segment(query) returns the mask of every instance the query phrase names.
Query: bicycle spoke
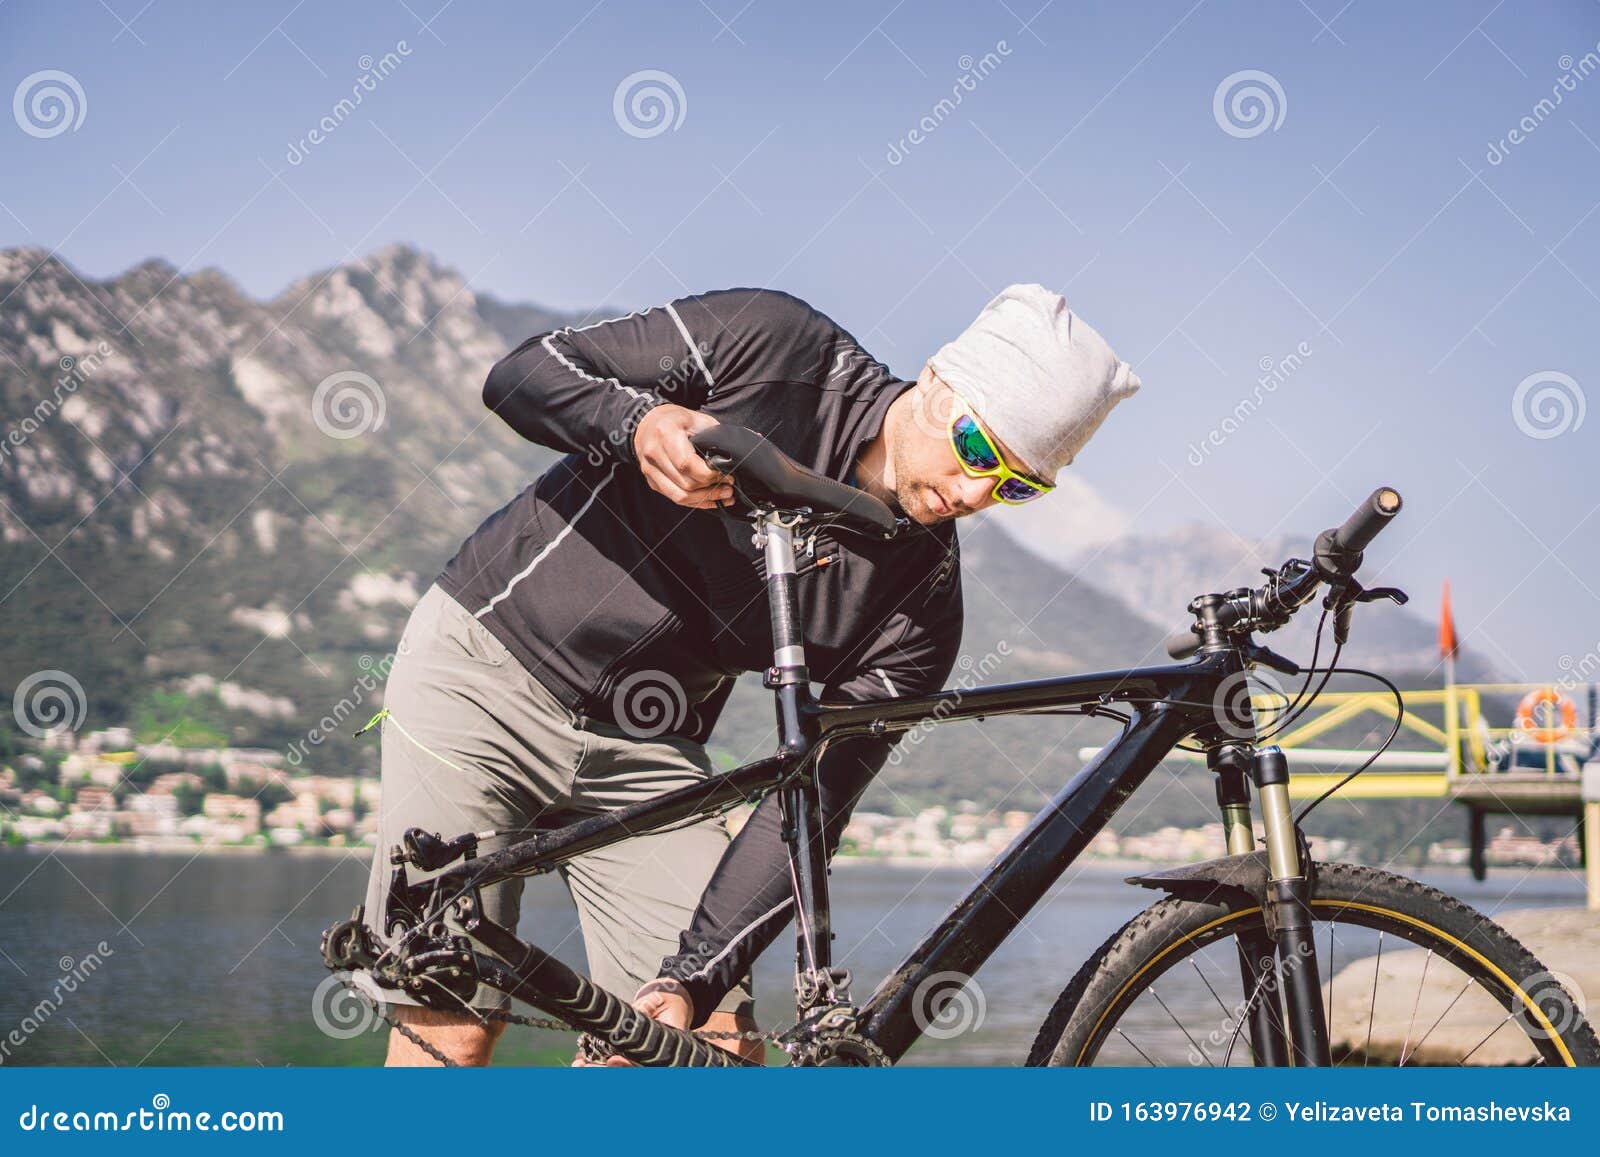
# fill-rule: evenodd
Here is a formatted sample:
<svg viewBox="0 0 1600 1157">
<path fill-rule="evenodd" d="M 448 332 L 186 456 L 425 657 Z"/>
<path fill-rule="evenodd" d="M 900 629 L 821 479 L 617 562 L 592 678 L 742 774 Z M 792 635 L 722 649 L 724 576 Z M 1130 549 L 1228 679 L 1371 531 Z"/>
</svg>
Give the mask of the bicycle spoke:
<svg viewBox="0 0 1600 1157">
<path fill-rule="evenodd" d="M 1196 961 L 1191 956 L 1190 963 L 1201 980 L 1211 994 L 1226 1018 L 1232 1015 L 1216 990 L 1207 979 Z"/>
<path fill-rule="evenodd" d="M 1157 1067 L 1156 1062 L 1149 1057 L 1119 1026 L 1116 1030 L 1119 1035 L 1152 1067 Z"/>
<path fill-rule="evenodd" d="M 1260 997 L 1268 977 L 1272 975 L 1272 971 L 1264 971 L 1257 981 L 1254 989 L 1246 1001 L 1236 1023 L 1224 1057 L 1223 1067 L 1229 1067 L 1231 1062 L 1231 1054 L 1248 1020 L 1258 998 Z"/>
<path fill-rule="evenodd" d="M 1514 1019 L 1514 1014 L 1508 1014 L 1506 1018 L 1497 1024 L 1495 1028 L 1467 1053 L 1461 1060 L 1461 1064 L 1465 1065 L 1466 1061 L 1504 1027 Z"/>
<path fill-rule="evenodd" d="M 1416 1016 L 1426 984 L 1427 973 L 1435 952 L 1430 948 L 1425 958 L 1417 991 L 1407 1028 L 1406 1036 L 1401 1048 L 1398 1067 L 1404 1067 L 1407 1057 L 1412 1032 L 1414 1028 Z"/>
<path fill-rule="evenodd" d="M 1191 1045 L 1206 1062 L 1208 1066 L 1215 1067 L 1215 1065 L 1205 1053 L 1176 1015 L 1162 998 L 1157 990 L 1152 986 L 1150 991 L 1152 996 L 1173 1021 Z"/>
<path fill-rule="evenodd" d="M 1445 1008 L 1417 1044 L 1417 1051 L 1419 1051 L 1432 1031 L 1437 1027 L 1460 1000 L 1476 983 L 1476 978 L 1469 976 L 1468 981 Z M 1411 1054 L 1416 1056 L 1416 1051 Z M 1400 1066 L 1404 1065 L 1403 1059 Z"/>
<path fill-rule="evenodd" d="M 1383 932 L 1380 928 L 1378 936 L 1377 953 L 1375 960 L 1373 985 L 1369 1010 L 1369 1018 L 1365 1045 L 1363 1051 L 1363 1068 L 1370 1066 L 1371 1050 L 1371 1040 L 1375 1015 L 1376 996 L 1380 977 L 1381 958 L 1383 947 Z"/>
</svg>

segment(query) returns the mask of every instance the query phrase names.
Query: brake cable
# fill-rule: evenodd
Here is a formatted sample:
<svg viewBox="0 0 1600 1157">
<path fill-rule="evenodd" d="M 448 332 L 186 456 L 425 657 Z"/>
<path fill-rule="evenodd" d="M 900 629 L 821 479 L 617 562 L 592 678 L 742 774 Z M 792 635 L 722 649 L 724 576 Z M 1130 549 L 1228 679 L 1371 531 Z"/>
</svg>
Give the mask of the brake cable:
<svg viewBox="0 0 1600 1157">
<path fill-rule="evenodd" d="M 1294 817 L 1297 827 L 1311 811 L 1371 766 L 1381 754 L 1385 752 L 1397 736 L 1403 722 L 1405 711 L 1403 696 L 1397 686 L 1383 675 L 1362 668 L 1337 668 L 1331 666 L 1327 669 L 1330 675 L 1335 669 L 1343 673 L 1367 677 L 1386 686 L 1394 698 L 1396 706 L 1395 718 L 1387 736 L 1360 766 L 1347 774 L 1299 811 Z"/>
<path fill-rule="evenodd" d="M 1276 733 L 1279 728 L 1279 723 L 1293 716 L 1310 686 L 1315 670 L 1321 647 L 1329 609 L 1325 607 L 1319 619 L 1314 633 L 1313 650 L 1309 665 L 1305 668 L 1306 678 L 1295 698 L 1284 710 L 1281 716 L 1270 725 L 1274 729 L 1272 733 Z"/>
<path fill-rule="evenodd" d="M 1325 627 L 1328 612 L 1325 608 L 1317 626 L 1311 663 L 1305 668 L 1306 678 L 1295 698 L 1279 717 L 1270 723 L 1266 732 L 1256 738 L 1258 743 L 1269 741 L 1295 723 L 1310 708 L 1325 689 L 1338 662 L 1344 644 L 1336 643 L 1328 668 L 1317 668 L 1316 663 L 1322 642 L 1322 633 Z M 1307 698 L 1307 693 L 1319 669 L 1326 672 L 1321 682 Z"/>
</svg>

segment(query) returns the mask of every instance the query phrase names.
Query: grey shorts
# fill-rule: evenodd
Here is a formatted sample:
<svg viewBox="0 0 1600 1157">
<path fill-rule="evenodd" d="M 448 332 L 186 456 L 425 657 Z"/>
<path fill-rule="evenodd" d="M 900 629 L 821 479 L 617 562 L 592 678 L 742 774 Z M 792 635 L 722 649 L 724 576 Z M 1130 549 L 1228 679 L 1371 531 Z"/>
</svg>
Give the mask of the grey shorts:
<svg viewBox="0 0 1600 1157">
<path fill-rule="evenodd" d="M 480 853 L 493 852 L 528 836 L 529 832 L 639 801 L 699 781 L 713 772 L 703 745 L 672 736 L 638 739 L 613 726 L 576 716 L 522 666 L 488 629 L 437 585 L 425 593 L 411 615 L 386 683 L 382 729 L 380 831 L 366 898 L 367 922 L 383 945 L 382 919 L 390 876 L 389 851 L 412 826 L 450 838 L 470 831 L 498 833 L 480 843 Z M 659 834 L 642 834 L 573 859 L 559 870 L 576 904 L 592 980 L 625 1000 L 658 973 L 661 959 L 678 951 L 678 940 L 729 840 L 719 817 Z M 508 928 L 517 928 L 523 880 L 513 879 L 483 889 L 488 918 Z M 748 980 L 730 992 L 718 1009 L 751 1015 L 753 1002 Z M 505 1008 L 510 998 L 482 985 L 472 1003 L 479 1009 Z M 394 989 L 378 988 L 362 975 L 363 987 L 387 1003 L 417 1003 Z M 426 878 L 408 865 L 410 879 Z"/>
</svg>

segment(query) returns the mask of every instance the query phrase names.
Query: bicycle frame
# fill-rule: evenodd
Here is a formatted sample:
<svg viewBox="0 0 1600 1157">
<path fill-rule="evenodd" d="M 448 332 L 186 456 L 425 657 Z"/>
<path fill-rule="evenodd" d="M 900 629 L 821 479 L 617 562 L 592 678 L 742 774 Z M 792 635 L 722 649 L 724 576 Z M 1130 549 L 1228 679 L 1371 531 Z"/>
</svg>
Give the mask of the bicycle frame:
<svg viewBox="0 0 1600 1157">
<path fill-rule="evenodd" d="M 893 1062 L 903 1056 L 926 1027 L 927 1009 L 917 1007 L 926 980 L 943 972 L 972 977 L 1180 740 L 1197 732 L 1209 736 L 1208 764 L 1216 774 L 1230 854 L 1254 851 L 1246 773 L 1257 780 L 1268 839 L 1270 881 L 1278 911 L 1275 936 L 1239 946 L 1252 1050 L 1260 1064 L 1328 1064 L 1328 1039 L 1308 922 L 1295 918 L 1309 900 L 1281 763 L 1256 757 L 1251 742 L 1217 731 L 1225 686 L 1237 686 L 1247 665 L 1238 648 L 1211 649 L 1190 662 L 1060 677 L 847 705 L 819 703 L 810 693 L 798 620 L 791 527 L 771 512 L 763 519 L 776 658 L 765 679 L 775 693 L 780 741 L 778 754 L 653 799 L 540 833 L 495 853 L 461 860 L 428 879 L 419 924 L 431 924 L 480 888 L 516 876 L 549 870 L 574 857 L 638 834 L 724 809 L 767 791 L 779 791 L 787 823 L 797 911 L 797 1001 L 801 1018 L 843 1008 L 851 1031 L 869 1040 Z M 983 876 L 858 1009 L 850 1004 L 842 974 L 833 968 L 826 864 L 816 792 L 805 790 L 817 760 L 830 744 L 847 737 L 896 735 L 931 721 L 943 723 L 1041 711 L 1114 708 L 1128 719 L 1121 733 L 1074 776 L 993 861 Z M 544 1008 L 585 1029 L 606 1019 L 620 1052 L 638 1044 L 639 1022 L 609 1003 L 603 1017 L 592 1010 L 612 998 L 508 931 L 477 917 L 466 925 L 508 967 L 479 968 L 482 981 Z M 1274 954 L 1281 960 L 1283 1014 L 1270 983 Z M 702 1054 L 721 1051 L 695 1040 L 697 1063 L 728 1063 Z M 571 1020 L 567 1014 L 587 1005 L 592 1016 Z"/>
</svg>

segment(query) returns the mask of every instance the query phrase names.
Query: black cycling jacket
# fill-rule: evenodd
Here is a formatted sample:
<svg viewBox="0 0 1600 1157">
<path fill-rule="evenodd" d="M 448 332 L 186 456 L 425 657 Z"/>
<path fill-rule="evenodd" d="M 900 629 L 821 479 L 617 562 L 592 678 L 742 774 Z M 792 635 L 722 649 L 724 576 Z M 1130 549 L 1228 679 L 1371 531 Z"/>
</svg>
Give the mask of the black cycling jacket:
<svg viewBox="0 0 1600 1157">
<path fill-rule="evenodd" d="M 666 400 L 758 431 L 802 465 L 848 482 L 861 449 L 879 434 L 888 405 L 912 384 L 895 377 L 833 321 L 789 294 L 736 288 L 690 297 L 618 319 L 535 335 L 494 366 L 484 387 L 484 402 L 525 438 L 570 453 L 485 522 L 466 540 L 437 580 L 573 712 L 648 734 L 673 734 L 704 742 L 739 673 L 767 668 L 773 655 L 762 558 L 746 518 L 680 507 L 650 489 L 636 465 L 631 436 L 645 412 Z M 958 544 L 949 522 L 883 542 L 844 533 L 819 535 L 813 555 L 799 559 L 799 592 L 808 666 L 825 699 L 861 700 L 931 692 L 943 686 L 957 655 L 962 623 Z M 792 916 L 787 850 L 779 838 L 775 797 L 768 797 L 729 849 L 664 975 L 677 976 L 692 990 L 698 1024 Z M 830 853 L 856 798 L 885 760 L 892 741 L 862 738 L 839 744 L 821 758 L 817 772 Z"/>
</svg>

